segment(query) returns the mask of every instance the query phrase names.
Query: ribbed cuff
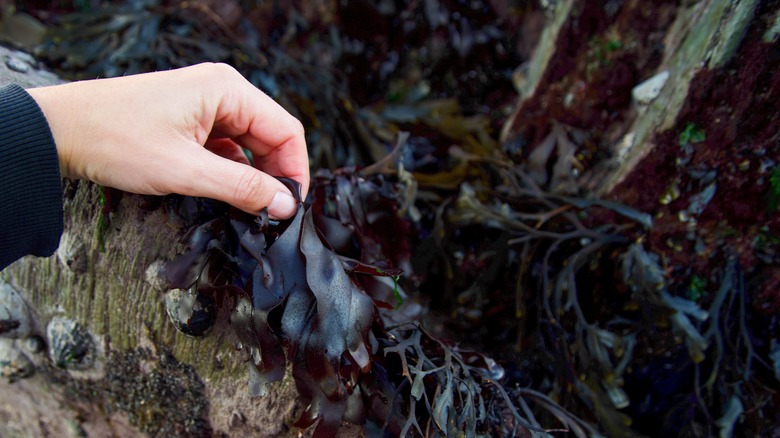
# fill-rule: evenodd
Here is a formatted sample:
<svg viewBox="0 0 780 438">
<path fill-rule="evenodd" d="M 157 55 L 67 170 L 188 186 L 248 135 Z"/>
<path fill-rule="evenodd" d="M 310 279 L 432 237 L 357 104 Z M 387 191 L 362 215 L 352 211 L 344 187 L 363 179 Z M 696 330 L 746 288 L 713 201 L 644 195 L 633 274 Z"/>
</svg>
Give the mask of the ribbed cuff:
<svg viewBox="0 0 780 438">
<path fill-rule="evenodd" d="M 61 181 L 57 151 L 49 126 L 43 113 L 33 98 L 19 85 L 8 85 L 0 89 L 0 270 L 24 255 L 49 256 L 57 249 L 63 229 L 63 206 Z"/>
</svg>

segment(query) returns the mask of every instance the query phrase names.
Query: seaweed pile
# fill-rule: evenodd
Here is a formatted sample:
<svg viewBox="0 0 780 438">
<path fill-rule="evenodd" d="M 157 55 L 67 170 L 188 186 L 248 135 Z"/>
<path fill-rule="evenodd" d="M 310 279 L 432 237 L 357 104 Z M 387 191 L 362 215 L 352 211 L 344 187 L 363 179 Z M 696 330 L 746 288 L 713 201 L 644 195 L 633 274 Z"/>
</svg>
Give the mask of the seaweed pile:
<svg viewBox="0 0 780 438">
<path fill-rule="evenodd" d="M 410 122 L 436 111 L 446 102 L 445 112 L 500 113 L 510 111 L 514 98 L 510 72 L 521 62 L 510 49 L 511 37 L 500 31 L 486 2 L 452 2 L 400 5 L 386 2 L 383 10 L 361 0 L 327 5 L 258 5 L 249 3 L 241 20 L 231 23 L 215 12 L 209 2 L 172 2 L 160 0 L 126 0 L 70 12 L 43 12 L 53 23 L 36 54 L 66 78 L 79 79 L 114 76 L 175 68 L 202 62 L 228 62 L 305 124 L 312 169 L 368 165 L 386 156 L 399 129 L 392 122 Z M 375 24 L 370 35 L 364 33 L 367 23 Z M 499 117 L 489 119 L 494 128 L 500 123 Z"/>
<path fill-rule="evenodd" d="M 294 218 L 283 223 L 271 223 L 263 212 L 259 218 L 229 211 L 196 227 L 189 238 L 189 251 L 166 265 L 171 287 L 190 290 L 201 301 L 232 307 L 230 323 L 243 346 L 249 350 L 252 395 L 265 395 L 266 385 L 283 377 L 287 360 L 292 364 L 294 381 L 307 409 L 296 425 L 304 427 L 317 423 L 316 436 L 334 435 L 342 420 L 363 424 L 367 419 L 393 435 L 415 433 L 425 436 L 453 433 L 503 435 L 548 433 L 529 406 L 533 402 L 579 436 L 595 435 L 597 431 L 556 404 L 552 399 L 530 388 L 514 388 L 510 393 L 499 383 L 504 377 L 504 369 L 484 353 L 458 347 L 425 330 L 414 314 L 419 306 L 396 283 L 401 272 L 392 267 L 410 263 L 406 240 L 397 237 L 407 235 L 413 224 L 398 213 L 409 208 L 408 187 L 396 177 L 398 164 L 383 162 L 359 172 L 322 173 L 315 178 L 310 205 L 302 204 Z M 579 209 L 608 208 L 646 225 L 650 219 L 635 211 L 602 201 L 568 198 L 543 193 L 523 173 L 506 166 L 505 171 L 518 192 L 510 195 L 515 202 L 527 201 L 526 213 L 516 215 L 505 207 L 483 204 L 472 194 L 461 194 L 449 219 L 459 227 L 479 223 L 487 227 L 506 228 L 512 237 L 507 244 L 522 247 L 548 241 L 547 260 L 563 246 L 590 241 L 567 261 L 554 281 L 544 276 L 554 294 L 544 304 L 551 320 L 578 305 L 575 284 L 565 286 L 593 253 L 611 244 L 626 244 L 626 238 L 616 234 L 622 228 L 606 225 L 592 229 L 585 227 L 573 213 L 559 207 L 577 205 Z M 603 360 L 604 375 L 614 370 L 607 347 L 615 349 L 621 338 L 586 321 L 579 311 L 576 333 L 589 339 L 590 354 Z M 406 135 L 400 138 L 393 156 L 402 156 Z M 183 321 L 198 321 L 189 311 Z M 532 202 L 539 213 L 529 213 Z M 537 228 L 527 225 L 525 221 L 537 222 Z"/>
<path fill-rule="evenodd" d="M 444 435 L 458 431 L 467 435 L 498 434 L 517 433 L 517 428 L 538 432 L 544 431 L 527 407 L 522 416 L 499 382 L 505 372 L 495 361 L 478 352 L 461 349 L 428 333 L 416 320 L 404 318 L 403 309 L 392 310 L 403 301 L 397 284 L 382 280 L 399 275 L 398 270 L 371 264 L 336 253 L 329 242 L 363 241 L 379 237 L 378 249 L 389 242 L 381 235 L 373 236 L 362 225 L 387 223 L 402 226 L 396 207 L 398 187 L 378 177 L 366 179 L 359 175 L 341 174 L 327 178 L 319 177 L 311 207 L 301 204 L 295 217 L 283 223 L 272 223 L 263 211 L 258 219 L 232 210 L 195 228 L 189 238 L 189 251 L 167 264 L 166 273 L 172 288 L 188 289 L 199 302 L 217 302 L 220 307 L 231 306 L 230 324 L 250 358 L 250 392 L 254 397 L 267 394 L 266 385 L 283 378 L 287 361 L 291 363 L 296 386 L 306 409 L 296 425 L 304 428 L 316 424 L 315 436 L 334 436 L 343 420 L 362 425 L 367 419 L 394 435 Z M 203 332 L 202 318 L 191 316 L 203 308 L 194 306 L 184 310 L 183 331 L 191 335 Z M 565 426 L 585 427 L 543 395 L 529 391 L 526 398 L 537 399 L 558 412 Z M 191 324 L 200 324 L 201 331 L 195 331 Z M 285 181 L 295 193 L 297 186 Z"/>
</svg>

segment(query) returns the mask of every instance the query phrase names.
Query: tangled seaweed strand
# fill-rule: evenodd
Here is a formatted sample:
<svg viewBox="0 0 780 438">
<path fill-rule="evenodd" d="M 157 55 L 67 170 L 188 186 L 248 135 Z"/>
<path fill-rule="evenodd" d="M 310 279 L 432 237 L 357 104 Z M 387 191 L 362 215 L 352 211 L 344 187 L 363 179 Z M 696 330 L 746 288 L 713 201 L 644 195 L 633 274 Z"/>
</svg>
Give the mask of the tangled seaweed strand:
<svg viewBox="0 0 780 438">
<path fill-rule="evenodd" d="M 560 193 L 561 184 L 559 164 L 566 156 L 549 166 L 547 157 L 518 166 L 496 157 L 461 152 L 460 157 L 474 167 L 479 166 L 500 183 L 487 188 L 484 179 L 464 179 L 457 194 L 440 215 L 446 219 L 439 234 L 446 234 L 445 227 L 501 230 L 508 244 L 502 251 L 517 251 L 518 257 L 493 255 L 494 260 L 507 259 L 511 270 L 516 269 L 518 330 L 517 341 L 534 337 L 557 368 L 555 390 L 564 406 L 576 412 L 585 412 L 596 417 L 601 429 L 610 436 L 634 436 L 630 417 L 622 410 L 630 406 L 637 411 L 638 400 L 624 389 L 624 380 L 630 369 L 640 363 L 635 357 L 641 340 L 668 332 L 687 348 L 689 359 L 681 358 L 682 366 L 692 368 L 689 401 L 698 401 L 699 413 L 686 413 L 686 427 L 707 431 L 708 435 L 730 436 L 744 411 L 767 402 L 771 389 L 756 376 L 755 364 L 759 364 L 767 371 L 771 370 L 770 360 L 759 353 L 750 327 L 744 280 L 735 257 L 728 258 L 723 269 L 720 284 L 710 302 L 696 302 L 669 289 L 660 257 L 646 250 L 640 237 L 653 226 L 650 216 L 621 205 L 597 199 L 585 199 Z M 602 288 L 594 295 L 594 280 L 602 271 L 603 278 L 619 279 L 613 287 L 624 292 L 611 295 L 620 302 L 596 309 L 591 295 L 609 301 L 611 292 Z M 523 320 L 530 312 L 525 307 L 528 302 L 537 303 L 536 324 L 523 333 Z M 569 141 L 560 125 L 555 125 L 549 138 L 561 144 Z M 528 389 L 509 391 L 527 399 Z M 586 428 L 582 432 L 594 435 L 594 430 Z M 548 181 L 547 190 L 539 186 Z M 479 290 L 478 279 L 472 289 Z M 661 326 L 668 323 L 671 331 Z M 574 432 L 577 426 L 567 425 Z M 602 223 L 604 217 L 614 218 Z"/>
<path fill-rule="evenodd" d="M 492 197 L 481 195 L 486 190 L 464 182 L 447 216 L 451 227 L 477 226 L 501 230 L 507 233 L 507 251 L 514 250 L 521 254 L 515 258 L 517 265 L 517 315 L 526 315 L 524 291 L 538 287 L 540 298 L 534 302 L 539 303 L 540 326 L 544 348 L 564 370 L 559 385 L 573 389 L 575 394 L 595 411 L 607 412 L 601 422 L 608 423 L 623 416 L 616 410 L 629 404 L 628 397 L 622 389 L 622 377 L 631 359 L 636 340 L 636 334 L 615 332 L 585 316 L 579 294 L 580 275 L 583 268 L 590 267 L 604 251 L 626 246 L 630 241 L 628 235 L 623 233 L 636 228 L 636 223 L 650 228 L 652 221 L 647 215 L 621 205 L 598 199 L 585 199 L 548 192 L 538 186 L 535 179 L 519 166 L 504 165 L 501 160 L 480 160 L 499 176 L 503 183 Z M 610 211 L 628 220 L 626 224 L 585 225 L 582 219 L 598 209 Z M 597 432 L 587 424 L 576 423 L 566 426 L 582 435 L 597 436 Z M 515 392 L 518 397 L 529 394 L 528 390 L 520 389 Z M 580 375 L 588 375 L 588 381 L 581 381 Z M 465 157 L 476 162 L 480 157 Z M 519 333 L 517 338 L 521 340 L 526 333 Z"/>
<path fill-rule="evenodd" d="M 623 256 L 623 268 L 626 281 L 642 294 L 650 304 L 667 310 L 674 330 L 682 337 L 694 368 L 693 391 L 700 410 L 704 417 L 702 425 L 708 435 L 731 436 L 741 415 L 745 410 L 767 402 L 763 395 L 767 389 L 766 384 L 756 377 L 755 362 L 766 370 L 772 369 L 767 359 L 762 358 L 756 350 L 754 337 L 747 325 L 747 314 L 745 281 L 735 256 L 727 258 L 721 274 L 720 284 L 708 308 L 703 308 L 696 302 L 670 293 L 662 275 L 657 256 L 646 252 L 639 244 L 633 244 Z M 713 406 L 723 407 L 716 410 Z"/>
</svg>

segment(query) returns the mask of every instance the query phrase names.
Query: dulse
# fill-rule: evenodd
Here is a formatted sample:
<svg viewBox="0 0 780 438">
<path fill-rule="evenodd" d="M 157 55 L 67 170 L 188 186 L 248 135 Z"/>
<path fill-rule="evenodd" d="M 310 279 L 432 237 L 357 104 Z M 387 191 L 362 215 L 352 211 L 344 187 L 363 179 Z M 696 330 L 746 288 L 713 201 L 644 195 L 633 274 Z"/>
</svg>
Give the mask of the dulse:
<svg viewBox="0 0 780 438">
<path fill-rule="evenodd" d="M 315 436 L 334 436 L 343 420 L 363 425 L 369 419 L 372 425 L 394 435 L 412 433 L 440 435 L 456 430 L 473 435 L 502 423 L 496 418 L 509 415 L 515 426 L 541 431 L 522 418 L 497 380 L 504 374 L 500 366 L 480 353 L 463 351 L 429 334 L 416 322 L 403 320 L 403 311 L 380 313 L 380 309 L 392 309 L 399 292 L 395 280 L 401 271 L 387 266 L 404 260 L 384 260 L 378 251 L 387 243 L 373 240 L 384 236 L 403 246 L 404 239 L 387 231 L 403 232 L 406 226 L 397 213 L 398 186 L 385 181 L 383 175 L 361 176 L 345 172 L 315 178 L 311 206 L 301 202 L 297 182 L 281 179 L 298 196 L 299 208 L 293 219 L 279 222 L 269 220 L 265 210 L 257 217 L 231 210 L 206 221 L 189 233 L 189 250 L 166 265 L 166 275 L 172 288 L 189 290 L 198 297 L 196 301 L 231 307 L 230 326 L 249 353 L 250 393 L 255 396 L 265 395 L 267 385 L 283 378 L 288 360 L 305 410 L 296 425 L 305 428 L 316 424 Z M 337 253 L 336 246 L 348 253 L 350 248 L 365 248 L 360 257 L 372 259 L 372 264 Z M 192 317 L 177 327 L 190 336 L 209 327 L 186 327 L 190 320 L 202 325 L 202 318 Z M 380 223 L 381 235 L 372 233 Z"/>
</svg>

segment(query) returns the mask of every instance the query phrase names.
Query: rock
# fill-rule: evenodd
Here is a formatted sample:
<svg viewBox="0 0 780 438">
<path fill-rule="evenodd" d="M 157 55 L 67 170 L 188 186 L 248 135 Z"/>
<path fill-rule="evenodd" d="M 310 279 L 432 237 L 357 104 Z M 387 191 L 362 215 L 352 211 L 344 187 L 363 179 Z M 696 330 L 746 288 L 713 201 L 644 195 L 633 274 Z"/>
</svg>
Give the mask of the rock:
<svg viewBox="0 0 780 438">
<path fill-rule="evenodd" d="M 11 83 L 15 83 L 25 88 L 50 85 L 62 83 L 64 81 L 57 77 L 54 73 L 39 68 L 39 63 L 29 54 L 25 52 L 8 48 L 0 45 L 0 81 L 0 86 Z"/>
<path fill-rule="evenodd" d="M 145 279 L 153 291 L 158 292 L 164 292 L 169 286 L 169 282 L 165 276 L 164 270 L 165 262 L 161 260 L 156 260 L 149 265 L 145 272 Z"/>
<path fill-rule="evenodd" d="M 665 71 L 660 72 L 633 88 L 632 93 L 632 98 L 637 108 L 643 110 L 655 99 L 657 98 L 670 76 L 669 71 L 665 70 Z"/>
<path fill-rule="evenodd" d="M 8 379 L 12 381 L 27 377 L 33 374 L 35 368 L 33 362 L 17 348 L 15 346 L 15 341 L 10 339 L 0 339 L 0 376 Z"/>
<path fill-rule="evenodd" d="M 0 337 L 13 338 L 23 338 L 29 336 L 32 330 L 32 320 L 28 306 L 19 292 L 9 284 L 4 282 L 0 281 Z"/>
<path fill-rule="evenodd" d="M 20 58 L 14 57 L 7 57 L 5 63 L 6 61 L 6 66 L 12 70 L 22 73 L 27 73 L 30 69 L 30 64 L 23 62 Z"/>
<path fill-rule="evenodd" d="M 33 50 L 36 46 L 40 44 L 46 31 L 46 26 L 34 17 L 24 12 L 16 11 L 14 7 L 5 5 L 6 2 L 0 2 L 0 40 L 11 42 L 16 45 L 20 46 L 26 50 Z"/>
</svg>

